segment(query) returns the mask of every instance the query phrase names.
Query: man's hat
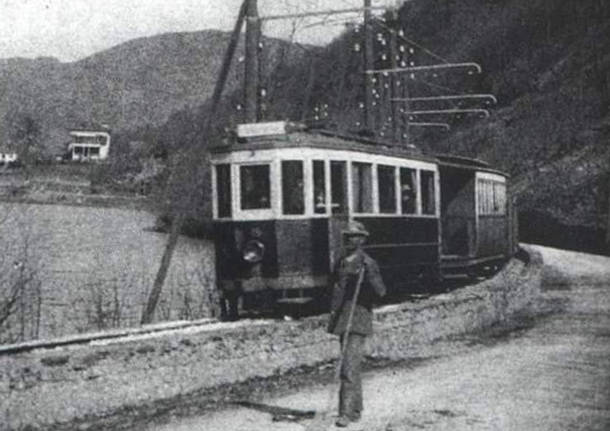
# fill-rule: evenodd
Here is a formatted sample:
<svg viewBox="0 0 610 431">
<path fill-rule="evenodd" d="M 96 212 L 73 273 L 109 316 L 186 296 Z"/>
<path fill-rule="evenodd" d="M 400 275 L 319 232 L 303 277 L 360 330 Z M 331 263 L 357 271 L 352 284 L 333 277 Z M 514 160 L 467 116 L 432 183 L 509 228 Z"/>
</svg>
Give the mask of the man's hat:
<svg viewBox="0 0 610 431">
<path fill-rule="evenodd" d="M 342 231 L 342 234 L 345 235 L 352 236 L 359 235 L 367 237 L 369 236 L 369 232 L 365 229 L 364 225 L 360 222 L 352 220 L 352 221 L 348 222 L 347 227 L 346 229 Z"/>
</svg>

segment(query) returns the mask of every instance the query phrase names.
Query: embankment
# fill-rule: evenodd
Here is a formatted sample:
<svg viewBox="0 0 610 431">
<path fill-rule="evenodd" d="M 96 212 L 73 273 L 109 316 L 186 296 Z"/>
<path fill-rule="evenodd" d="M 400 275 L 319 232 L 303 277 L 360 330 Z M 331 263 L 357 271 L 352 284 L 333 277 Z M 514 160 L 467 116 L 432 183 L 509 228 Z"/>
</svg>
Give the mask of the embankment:
<svg viewBox="0 0 610 431">
<path fill-rule="evenodd" d="M 0 352 L 0 425 L 3 429 L 76 428 L 80 422 L 95 423 L 95 418 L 109 417 L 129 410 L 130 414 L 150 414 L 152 405 L 160 401 L 183 397 L 220 386 L 275 376 L 296 368 L 331 361 L 336 355 L 336 339 L 325 332 L 325 315 L 292 322 L 259 321 L 198 325 L 108 339 L 97 339 L 85 344 L 69 344 L 53 348 L 37 348 L 19 352 L 15 350 Z M 540 291 L 541 257 L 530 251 L 524 259 L 514 259 L 495 277 L 478 284 L 419 302 L 387 306 L 376 311 L 376 333 L 370 344 L 371 356 L 398 359 L 417 356 L 436 341 L 503 323 L 523 312 L 535 312 Z"/>
</svg>

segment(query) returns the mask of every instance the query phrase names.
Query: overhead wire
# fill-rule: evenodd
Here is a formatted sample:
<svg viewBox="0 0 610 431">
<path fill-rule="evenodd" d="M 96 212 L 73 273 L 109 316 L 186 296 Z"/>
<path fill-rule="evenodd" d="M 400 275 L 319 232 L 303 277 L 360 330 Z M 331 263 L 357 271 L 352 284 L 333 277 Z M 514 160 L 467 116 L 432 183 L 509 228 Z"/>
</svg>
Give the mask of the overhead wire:
<svg viewBox="0 0 610 431">
<path fill-rule="evenodd" d="M 380 18 L 373 16 L 373 18 L 379 25 L 383 27 L 389 31 L 396 32 L 397 36 L 406 42 L 420 49 L 428 54 L 433 57 L 445 63 L 450 63 L 448 60 L 428 49 L 422 45 L 408 38 L 402 34 L 402 35 L 394 29 L 393 29 L 386 25 L 384 21 Z"/>
<path fill-rule="evenodd" d="M 434 84 L 424 80 L 420 78 L 411 77 L 411 79 L 419 82 L 432 88 L 434 88 L 451 92 L 454 95 L 457 91 L 451 88 L 438 84 Z"/>
</svg>

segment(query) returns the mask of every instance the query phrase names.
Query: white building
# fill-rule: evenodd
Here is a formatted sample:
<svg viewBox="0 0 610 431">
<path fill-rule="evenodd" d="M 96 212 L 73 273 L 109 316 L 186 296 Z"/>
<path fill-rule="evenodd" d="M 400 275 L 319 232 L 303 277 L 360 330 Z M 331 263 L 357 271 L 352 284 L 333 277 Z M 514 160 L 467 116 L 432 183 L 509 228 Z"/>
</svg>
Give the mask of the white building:
<svg viewBox="0 0 610 431">
<path fill-rule="evenodd" d="M 4 149 L 0 149 L 0 165 L 3 165 L 16 162 L 18 158 L 18 157 L 17 153 L 9 150 Z"/>
<path fill-rule="evenodd" d="M 68 150 L 71 160 L 103 160 L 107 159 L 109 153 L 110 139 L 111 141 L 110 135 L 107 131 L 95 130 L 86 130 L 73 130 L 69 132 L 72 139 L 68 146 Z"/>
</svg>

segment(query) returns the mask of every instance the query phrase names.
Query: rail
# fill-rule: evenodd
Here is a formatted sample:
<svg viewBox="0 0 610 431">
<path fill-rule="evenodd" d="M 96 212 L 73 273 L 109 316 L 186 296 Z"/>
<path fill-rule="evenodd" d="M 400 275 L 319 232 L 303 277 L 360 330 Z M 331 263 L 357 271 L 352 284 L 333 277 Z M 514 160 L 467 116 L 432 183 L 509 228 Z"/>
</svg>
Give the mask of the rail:
<svg viewBox="0 0 610 431">
<path fill-rule="evenodd" d="M 146 335 L 160 333 L 194 327 L 203 327 L 220 322 L 216 319 L 207 318 L 194 321 L 182 321 L 168 322 L 143 326 L 138 328 L 128 328 L 109 331 L 88 333 L 68 336 L 47 340 L 36 340 L 19 343 L 0 346 L 0 356 L 9 354 L 22 353 L 40 349 L 49 349 L 74 345 L 90 344 L 96 342 L 121 338 L 125 337 Z"/>
</svg>

